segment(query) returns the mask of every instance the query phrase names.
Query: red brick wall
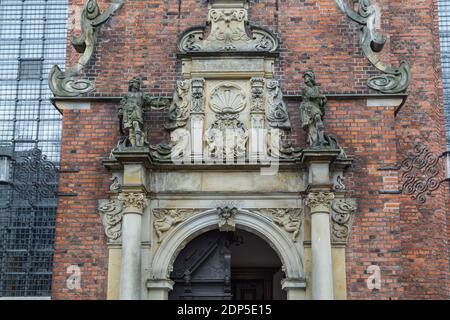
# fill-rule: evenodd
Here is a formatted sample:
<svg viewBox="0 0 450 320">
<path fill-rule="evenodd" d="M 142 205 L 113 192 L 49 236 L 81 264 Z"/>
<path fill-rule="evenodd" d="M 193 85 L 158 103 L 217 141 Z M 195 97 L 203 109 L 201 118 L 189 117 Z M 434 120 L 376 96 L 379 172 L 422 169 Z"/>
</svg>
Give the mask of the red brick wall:
<svg viewBox="0 0 450 320">
<path fill-rule="evenodd" d="M 431 194 L 424 205 L 406 195 L 381 195 L 378 190 L 399 188 L 398 171 L 379 171 L 380 167 L 397 164 L 419 143 L 426 145 L 434 154 L 444 150 L 443 118 L 436 0 L 402 1 L 374 0 L 382 10 L 382 29 L 387 31 L 388 41 L 382 55 L 384 60 L 397 66 L 402 58 L 409 60 L 413 75 L 408 99 L 396 118 L 392 107 L 367 107 L 365 100 L 330 100 L 325 122 L 326 130 L 335 136 L 355 162 L 346 175 L 346 185 L 352 191 L 348 194 L 357 198 L 358 210 L 347 249 L 347 286 L 349 299 L 450 298 L 449 267 L 449 190 L 445 185 Z M 100 160 L 107 156 L 116 142 L 117 122 L 114 103 L 93 103 L 90 111 L 65 111 L 63 125 L 62 169 L 80 168 L 80 172 L 61 174 L 60 191 L 77 193 L 77 197 L 61 197 L 58 210 L 53 292 L 53 298 L 106 298 L 107 250 L 100 219 L 96 211 L 97 200 L 106 197 L 110 177 Z M 357 25 L 346 18 L 332 0 L 262 0 L 257 3 L 251 1 L 249 16 L 251 22 L 273 31 L 280 37 L 281 53 L 276 65 L 277 75 L 285 94 L 299 94 L 302 84 L 302 72 L 313 68 L 323 91 L 329 93 L 369 93 L 366 83 L 368 77 L 377 73 L 360 51 Z M 144 91 L 157 95 L 171 95 L 175 80 L 180 78 L 180 65 L 176 58 L 176 44 L 179 36 L 185 29 L 206 22 L 206 0 L 128 1 L 101 30 L 95 55 L 85 74 L 95 80 L 97 89 L 94 95 L 117 96 L 126 91 L 128 80 L 137 74 L 144 78 Z M 70 291 L 65 288 L 66 268 L 72 264 L 81 264 L 82 291 Z M 162 113 L 152 112 L 147 115 L 152 143 L 160 142 L 164 135 Z M 372 263 L 381 267 L 382 287 L 378 292 L 367 290 L 365 269 Z M 296 102 L 289 102 L 290 117 L 294 127 L 290 138 L 304 145 L 304 136 L 300 127 Z M 68 45 L 68 65 L 78 60 L 74 50 Z M 81 1 L 69 1 L 73 5 L 81 5 Z M 69 22 L 69 36 L 74 30 Z M 105 8 L 105 1 L 99 4 Z"/>
</svg>

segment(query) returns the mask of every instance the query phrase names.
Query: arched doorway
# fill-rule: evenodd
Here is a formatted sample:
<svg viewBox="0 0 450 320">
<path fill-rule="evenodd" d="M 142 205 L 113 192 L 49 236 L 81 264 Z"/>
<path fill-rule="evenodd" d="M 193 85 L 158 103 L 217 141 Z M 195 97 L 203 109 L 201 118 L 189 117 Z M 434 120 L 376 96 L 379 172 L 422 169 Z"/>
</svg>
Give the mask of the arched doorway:
<svg viewBox="0 0 450 320">
<path fill-rule="evenodd" d="M 174 263 L 170 277 L 174 282 L 173 290 L 169 293 L 169 299 L 178 300 L 212 299 L 219 300 L 259 300 L 286 299 L 286 294 L 281 288 L 281 281 L 284 277 L 282 270 L 282 264 L 276 252 L 261 238 L 247 231 L 238 229 L 234 232 L 221 232 L 214 230 L 204 233 L 190 241 L 177 257 Z"/>
</svg>

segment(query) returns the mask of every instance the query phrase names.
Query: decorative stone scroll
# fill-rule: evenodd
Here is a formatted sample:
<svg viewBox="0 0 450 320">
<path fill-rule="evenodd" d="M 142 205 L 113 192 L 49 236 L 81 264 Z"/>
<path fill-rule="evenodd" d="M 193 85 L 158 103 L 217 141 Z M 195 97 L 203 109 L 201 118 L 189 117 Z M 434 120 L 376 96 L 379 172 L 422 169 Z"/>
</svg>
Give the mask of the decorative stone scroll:
<svg viewBox="0 0 450 320">
<path fill-rule="evenodd" d="M 286 106 L 283 100 L 283 96 L 280 88 L 278 80 L 271 80 L 267 82 L 267 90 L 268 88 L 267 97 L 267 119 L 270 127 L 274 128 L 287 129 L 291 128 L 290 122 Z"/>
<path fill-rule="evenodd" d="M 356 207 L 353 201 L 341 199 L 336 199 L 331 206 L 330 222 L 331 242 L 335 244 L 346 244 L 351 228 L 354 218 Z"/>
<path fill-rule="evenodd" d="M 361 33 L 360 40 L 363 52 L 372 65 L 382 72 L 383 75 L 371 77 L 368 81 L 368 86 L 373 89 L 388 94 L 401 93 L 406 91 L 411 81 L 411 73 L 409 65 L 406 61 L 403 61 L 398 68 L 383 63 L 377 54 L 382 50 L 386 41 L 386 36 L 378 34 L 375 29 L 376 24 L 380 19 L 380 13 L 376 6 L 372 4 L 372 0 L 356 0 L 351 2 L 358 2 L 358 11 L 352 10 L 346 0 L 335 0 L 340 9 L 352 20 L 361 25 Z"/>
<path fill-rule="evenodd" d="M 209 5 L 208 22 L 211 27 L 208 35 L 205 39 L 205 27 L 198 27 L 190 29 L 183 34 L 178 44 L 179 51 L 183 53 L 202 52 L 273 52 L 278 49 L 278 40 L 273 34 L 263 28 L 250 26 L 248 35 L 245 25 L 248 21 L 247 11 L 248 7 L 247 0 L 230 1 L 222 0 L 211 0 Z"/>
<path fill-rule="evenodd" d="M 54 95 L 60 97 L 68 97 L 77 96 L 88 93 L 94 90 L 94 83 L 87 79 L 78 78 L 78 74 L 89 62 L 92 58 L 97 40 L 99 30 L 102 25 L 108 21 L 123 4 L 123 0 L 117 0 L 107 9 L 102 14 L 96 0 L 88 0 L 81 14 L 81 36 L 76 36 L 71 38 L 71 42 L 77 52 L 81 54 L 77 63 L 68 71 L 64 72 L 56 65 L 53 66 L 49 73 L 48 83 L 51 90 Z"/>
<path fill-rule="evenodd" d="M 107 239 L 111 242 L 118 240 L 121 236 L 122 230 L 123 204 L 121 200 L 115 199 L 111 199 L 109 200 L 100 200 L 98 210 L 101 216 L 104 229 Z"/>
</svg>

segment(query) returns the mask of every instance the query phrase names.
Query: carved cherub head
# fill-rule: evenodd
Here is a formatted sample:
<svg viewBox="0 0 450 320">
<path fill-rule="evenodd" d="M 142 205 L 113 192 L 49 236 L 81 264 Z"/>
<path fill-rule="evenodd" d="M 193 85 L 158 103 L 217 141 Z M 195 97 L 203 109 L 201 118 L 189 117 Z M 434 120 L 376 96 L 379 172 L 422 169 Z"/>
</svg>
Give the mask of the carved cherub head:
<svg viewBox="0 0 450 320">
<path fill-rule="evenodd" d="M 129 81 L 129 91 L 132 92 L 136 92 L 140 91 L 141 84 L 142 82 L 141 78 L 137 77 L 135 77 Z"/>
</svg>

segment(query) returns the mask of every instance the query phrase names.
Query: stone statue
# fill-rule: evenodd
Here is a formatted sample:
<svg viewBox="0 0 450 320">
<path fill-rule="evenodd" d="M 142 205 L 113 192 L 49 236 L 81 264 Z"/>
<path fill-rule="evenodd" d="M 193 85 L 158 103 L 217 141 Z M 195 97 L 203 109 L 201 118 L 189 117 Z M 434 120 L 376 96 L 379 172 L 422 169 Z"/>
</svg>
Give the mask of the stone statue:
<svg viewBox="0 0 450 320">
<path fill-rule="evenodd" d="M 310 147 L 317 147 L 329 145 L 325 136 L 324 131 L 323 120 L 325 112 L 325 106 L 327 102 L 327 98 L 319 92 L 319 88 L 316 84 L 315 79 L 315 75 L 313 71 L 307 71 L 304 75 L 304 81 L 306 86 L 303 90 L 302 95 L 302 101 L 300 105 L 300 117 L 303 129 L 306 131 L 307 137 L 307 142 Z"/>
<path fill-rule="evenodd" d="M 165 107 L 168 103 L 167 99 L 156 98 L 142 92 L 141 87 L 142 79 L 135 77 L 129 81 L 129 86 L 128 91 L 122 99 L 119 108 L 119 117 L 121 120 L 120 132 L 122 136 L 122 146 L 142 147 L 148 144 L 146 137 L 147 133 L 144 121 L 144 107 L 152 106 L 158 108 Z"/>
</svg>

